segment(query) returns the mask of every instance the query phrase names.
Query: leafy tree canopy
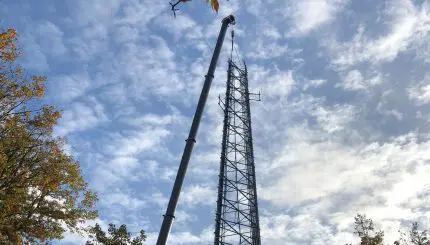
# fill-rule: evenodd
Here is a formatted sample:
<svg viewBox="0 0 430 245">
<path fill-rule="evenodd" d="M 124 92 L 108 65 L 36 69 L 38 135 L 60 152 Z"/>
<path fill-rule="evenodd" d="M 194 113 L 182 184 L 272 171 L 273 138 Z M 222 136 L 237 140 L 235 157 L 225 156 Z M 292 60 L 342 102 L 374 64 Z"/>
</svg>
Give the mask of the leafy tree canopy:
<svg viewBox="0 0 430 245">
<path fill-rule="evenodd" d="M 113 224 L 109 224 L 108 235 L 101 228 L 99 224 L 96 225 L 90 229 L 91 234 L 90 237 L 91 240 L 86 242 L 86 245 L 143 245 L 143 243 L 146 239 L 146 236 L 144 230 L 140 231 L 139 235 L 133 238 L 130 232 L 127 231 L 127 227 L 123 224 L 118 228 Z"/>
<path fill-rule="evenodd" d="M 384 243 L 384 231 L 376 230 L 372 219 L 368 218 L 362 214 L 358 214 L 355 218 L 354 232 L 360 239 L 359 245 L 382 245 L 388 243 Z M 428 231 L 424 230 L 420 231 L 418 222 L 413 222 L 411 226 L 407 232 L 399 231 L 400 235 L 400 238 L 394 242 L 394 245 L 430 245 L 430 241 L 428 238 Z M 346 245 L 352 245 L 351 243 Z"/>
<path fill-rule="evenodd" d="M 42 105 L 40 100 L 44 97 L 45 83 L 46 78 L 42 76 L 36 76 L 28 77 L 21 66 L 17 65 L 17 60 L 22 53 L 17 44 L 18 35 L 14 29 L 0 31 L 0 244 L 31 244 L 53 239 L 61 239 L 66 229 L 78 232 L 82 230 L 78 224 L 97 216 L 97 212 L 93 209 L 93 205 L 96 200 L 96 194 L 90 191 L 81 174 L 79 163 L 63 151 L 64 139 L 53 137 L 52 132 L 60 116 L 60 112 L 52 106 Z"/>
</svg>

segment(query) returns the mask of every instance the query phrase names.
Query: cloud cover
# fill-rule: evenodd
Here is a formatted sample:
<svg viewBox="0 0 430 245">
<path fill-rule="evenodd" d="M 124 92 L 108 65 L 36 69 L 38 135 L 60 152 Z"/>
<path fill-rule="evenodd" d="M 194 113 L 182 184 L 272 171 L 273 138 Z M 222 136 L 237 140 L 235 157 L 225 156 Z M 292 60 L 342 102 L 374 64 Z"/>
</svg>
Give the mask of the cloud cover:
<svg viewBox="0 0 430 245">
<path fill-rule="evenodd" d="M 214 15 L 207 5 L 197 1 L 182 5 L 180 14 L 174 20 L 166 2 L 152 0 L 146 1 L 101 0 L 83 1 L 46 1 L 43 10 L 30 1 L 8 1 L 0 7 L 3 27 L 15 26 L 20 34 L 25 55 L 23 61 L 29 73 L 42 73 L 49 77 L 47 100 L 65 111 L 55 133 L 68 138 L 69 151 L 80 160 L 84 174 L 91 187 L 99 192 L 100 222 L 105 225 L 110 222 L 127 224 L 134 233 L 143 227 L 149 234 L 148 244 L 154 244 L 175 175 L 196 103 L 222 18 L 231 12 L 237 16 L 235 47 L 248 64 L 250 91 L 262 91 L 263 101 L 251 105 L 253 125 L 262 238 L 264 244 L 342 244 L 355 241 L 352 235 L 353 216 L 358 212 L 364 212 L 376 220 L 378 226 L 387 230 L 386 236 L 390 241 L 395 238 L 398 228 L 412 220 L 419 220 L 424 226 L 428 226 L 430 142 L 429 133 L 430 110 L 428 65 L 430 52 L 430 4 L 425 1 L 400 0 L 370 1 L 325 0 L 287 1 L 234 0 L 222 2 L 219 15 Z M 179 204 L 177 218 L 172 230 L 171 244 L 210 244 L 212 240 L 222 124 L 222 115 L 217 103 L 217 96 L 224 93 L 230 40 L 227 36 Z M 61 244 L 81 244 L 84 239 L 69 233 Z"/>
</svg>

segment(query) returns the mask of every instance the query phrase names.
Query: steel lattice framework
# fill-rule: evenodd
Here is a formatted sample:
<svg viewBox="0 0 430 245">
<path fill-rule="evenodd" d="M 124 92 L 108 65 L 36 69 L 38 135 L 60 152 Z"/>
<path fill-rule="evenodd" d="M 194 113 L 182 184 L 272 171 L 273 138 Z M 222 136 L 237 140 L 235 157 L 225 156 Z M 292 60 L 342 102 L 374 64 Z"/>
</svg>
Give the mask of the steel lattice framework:
<svg viewBox="0 0 430 245">
<path fill-rule="evenodd" d="M 226 93 L 224 102 L 219 101 L 224 113 L 224 117 L 223 134 L 218 191 L 218 195 L 214 245 L 228 244 L 237 245 L 248 244 L 257 245 L 261 245 L 259 222 L 257 199 L 253 146 L 251 123 L 250 104 L 250 94 L 248 88 L 247 70 L 244 64 L 242 69 L 230 59 L 228 63 L 228 72 Z"/>
</svg>

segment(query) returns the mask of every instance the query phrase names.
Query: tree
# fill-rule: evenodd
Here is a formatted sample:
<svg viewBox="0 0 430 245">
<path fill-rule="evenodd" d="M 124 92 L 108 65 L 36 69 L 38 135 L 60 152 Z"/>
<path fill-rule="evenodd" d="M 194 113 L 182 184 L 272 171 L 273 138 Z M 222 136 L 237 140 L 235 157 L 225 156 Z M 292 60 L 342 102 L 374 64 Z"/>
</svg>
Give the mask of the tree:
<svg viewBox="0 0 430 245">
<path fill-rule="evenodd" d="M 53 137 L 52 132 L 61 114 L 53 106 L 41 105 L 40 101 L 44 96 L 44 83 L 47 78 L 40 76 L 27 77 L 22 67 L 17 64 L 17 60 L 22 53 L 17 46 L 17 34 L 15 30 L 0 31 L 0 244 L 34 244 L 53 239 L 61 239 L 66 229 L 76 232 L 83 231 L 78 224 L 97 217 L 97 212 L 93 209 L 93 205 L 97 198 L 95 193 L 91 192 L 81 175 L 79 163 L 62 150 L 64 139 Z"/>
<path fill-rule="evenodd" d="M 408 235 L 406 235 L 402 232 L 401 231 L 401 236 L 399 240 L 394 243 L 396 245 L 430 245 L 430 241 L 427 236 L 428 235 L 426 230 L 420 231 L 419 229 L 419 225 L 417 222 L 413 222 L 411 227 L 409 231 L 408 230 Z"/>
<path fill-rule="evenodd" d="M 144 230 L 140 230 L 139 236 L 132 238 L 131 233 L 127 231 L 127 227 L 123 224 L 117 229 L 114 224 L 109 224 L 108 232 L 109 236 L 106 236 L 106 234 L 101 228 L 99 224 L 97 224 L 89 230 L 91 234 L 90 237 L 91 240 L 86 242 L 86 245 L 142 245 L 145 240 L 146 240 L 146 236 Z"/>
<path fill-rule="evenodd" d="M 360 239 L 360 245 L 380 245 L 384 244 L 384 231 L 376 231 L 373 223 L 372 219 L 368 218 L 362 214 L 358 214 L 355 218 L 354 234 L 358 235 Z M 394 242 L 394 245 L 430 245 L 430 241 L 427 236 L 428 236 L 427 230 L 419 231 L 419 225 L 417 222 L 413 222 L 410 229 L 407 234 L 406 234 L 400 230 L 400 238 Z M 351 245 L 350 243 L 346 245 Z"/>
<path fill-rule="evenodd" d="M 428 238 L 427 237 L 427 232 L 426 230 L 422 231 L 419 231 L 419 225 L 417 222 L 413 222 L 415 223 L 412 223 L 412 227 L 409 233 L 409 239 L 411 243 L 411 244 L 418 245 L 430 245 L 430 242 Z"/>
<path fill-rule="evenodd" d="M 360 239 L 360 245 L 383 245 L 384 233 L 383 231 L 376 231 L 372 220 L 367 218 L 366 217 L 366 216 L 361 214 L 357 214 L 355 218 L 354 234 L 358 235 Z"/>
</svg>

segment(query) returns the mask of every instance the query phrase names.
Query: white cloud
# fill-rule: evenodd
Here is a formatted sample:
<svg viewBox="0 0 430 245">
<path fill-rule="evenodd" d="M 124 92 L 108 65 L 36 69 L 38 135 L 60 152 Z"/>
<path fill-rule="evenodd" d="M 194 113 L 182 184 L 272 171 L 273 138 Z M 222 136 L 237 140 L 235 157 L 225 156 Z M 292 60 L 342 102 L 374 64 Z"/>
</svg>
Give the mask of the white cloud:
<svg viewBox="0 0 430 245">
<path fill-rule="evenodd" d="M 272 214 L 266 216 L 263 215 L 261 219 L 261 229 L 262 243 L 275 245 L 292 244 L 309 244 L 313 245 L 330 244 L 344 244 L 353 240 L 351 234 L 341 234 L 343 237 L 336 238 L 333 236 L 331 228 L 323 223 L 318 219 L 310 215 L 302 214 L 292 217 L 285 214 L 276 215 Z"/>
<path fill-rule="evenodd" d="M 65 238 L 61 240 L 61 244 L 67 245 L 71 245 L 84 244 L 89 240 L 87 235 L 82 235 L 75 233 L 70 232 L 66 232 L 64 236 Z"/>
<path fill-rule="evenodd" d="M 260 0 L 246 0 L 244 6 L 246 10 L 246 11 L 256 16 L 260 16 L 261 14 L 261 10 L 263 9 L 264 3 Z"/>
<path fill-rule="evenodd" d="M 32 40 L 24 41 L 25 42 L 26 42 L 24 46 L 24 50 L 27 54 L 25 58 L 24 64 L 26 69 L 33 70 L 40 72 L 45 72 L 49 70 L 50 68 L 46 55 L 42 50 L 41 46 L 36 43 Z"/>
<path fill-rule="evenodd" d="M 174 222 L 179 225 L 182 226 L 186 224 L 190 221 L 194 221 L 196 220 L 195 216 L 191 213 L 188 213 L 182 210 L 177 210 L 175 213 L 175 218 Z"/>
<path fill-rule="evenodd" d="M 287 70 L 283 71 L 276 67 L 272 69 L 252 64 L 247 67 L 248 71 L 249 88 L 251 92 L 261 91 L 264 100 L 269 99 L 279 99 L 288 97 L 293 90 L 298 84 L 295 80 L 294 74 L 294 70 Z"/>
<path fill-rule="evenodd" d="M 137 158 L 133 157 L 123 156 L 116 157 L 107 163 L 109 164 L 101 167 L 100 171 L 110 171 L 109 175 L 117 177 L 109 182 L 115 182 L 121 180 L 132 181 L 157 181 L 162 180 L 172 182 L 174 177 L 176 176 L 176 171 L 169 167 L 161 167 L 157 161 L 153 160 L 144 160 L 140 162 Z"/>
<path fill-rule="evenodd" d="M 149 21 L 151 21 L 154 17 L 158 16 L 164 10 L 166 10 L 166 6 L 164 3 L 154 0 L 144 2 L 137 0 L 130 1 L 126 1 L 122 7 L 122 11 L 123 15 L 115 17 L 115 24 L 127 24 L 135 26 L 141 26 L 143 27 L 147 25 Z"/>
<path fill-rule="evenodd" d="M 181 123 L 181 120 L 183 120 L 183 117 L 177 113 L 174 112 L 174 113 L 166 115 L 161 115 L 150 113 L 146 114 L 141 117 L 132 117 L 127 119 L 127 122 L 135 126 L 147 125 L 160 126 L 164 126 L 176 123 Z"/>
<path fill-rule="evenodd" d="M 408 0 L 396 0 L 393 4 L 389 10 L 389 15 L 393 15 L 393 20 L 391 24 L 392 28 L 390 33 L 386 36 L 380 38 L 376 40 L 368 46 L 368 50 L 371 55 L 372 56 L 380 60 L 393 60 L 398 54 L 398 53 L 403 51 L 409 46 L 409 42 L 413 40 L 417 26 L 421 20 L 417 17 L 419 10 L 417 10 L 412 2 Z"/>
<path fill-rule="evenodd" d="M 287 97 L 291 90 L 294 84 L 295 84 L 292 71 L 288 71 L 286 72 L 280 71 L 269 77 L 268 76 L 267 80 L 264 82 L 267 83 L 267 87 L 263 88 L 263 93 L 268 96 L 277 97 L 277 96 L 282 97 Z"/>
<path fill-rule="evenodd" d="M 347 1 L 339 0 L 312 0 L 302 1 L 298 0 L 293 2 L 293 6 L 291 11 L 294 27 L 291 34 L 296 35 L 303 35 L 308 33 L 316 29 L 322 25 L 330 22 L 334 19 L 336 14 L 341 10 Z M 286 3 L 290 5 L 290 2 Z"/>
<path fill-rule="evenodd" d="M 123 43 L 132 40 L 136 40 L 138 36 L 146 33 L 146 26 L 152 19 L 160 14 L 165 6 L 163 3 L 154 0 L 143 2 L 136 0 L 129 1 L 115 0 L 102 1 L 99 0 L 91 2 L 83 1 L 78 1 L 69 8 L 72 15 L 67 22 L 70 27 L 78 30 L 80 35 L 74 36 L 68 39 L 68 43 L 76 56 L 82 61 L 89 61 L 94 59 L 99 56 L 105 56 L 109 49 L 109 37 L 110 33 L 114 33 L 112 36 L 117 43 Z"/>
<path fill-rule="evenodd" d="M 56 24 L 46 20 L 39 21 L 28 26 L 20 39 L 25 54 L 24 59 L 25 69 L 30 70 L 35 70 L 39 72 L 47 72 L 50 68 L 50 62 L 49 58 L 60 58 L 66 54 L 67 50 L 63 38 L 64 34 Z"/>
<path fill-rule="evenodd" d="M 63 38 L 64 34 L 58 26 L 49 21 L 43 21 L 37 24 L 34 31 L 39 35 L 38 42 L 43 50 L 48 51 L 51 56 L 61 56 L 67 54 L 67 49 L 64 43 Z"/>
<path fill-rule="evenodd" d="M 356 116 L 356 112 L 354 106 L 348 105 L 336 105 L 331 108 L 321 107 L 317 107 L 311 111 L 311 115 L 313 115 L 316 119 L 316 120 L 323 129 L 329 133 L 332 133 L 343 129 L 350 122 L 354 120 Z"/>
<path fill-rule="evenodd" d="M 298 203 L 328 195 L 341 190 L 345 193 L 357 190 L 354 188 L 366 188 L 383 184 L 380 188 L 389 189 L 394 178 L 404 173 L 400 166 L 406 167 L 414 163 L 423 164 L 430 156 L 430 152 L 424 148 L 428 143 L 417 145 L 415 135 L 402 136 L 380 146 L 377 142 L 357 147 L 343 146 L 341 143 L 329 140 L 318 141 L 319 134 L 311 131 L 307 132 L 301 129 L 291 129 L 291 131 L 302 130 L 301 134 L 290 134 L 291 145 L 287 144 L 284 152 L 280 154 L 269 169 L 273 173 L 281 171 L 287 173 L 276 183 L 267 183 L 268 187 L 263 189 L 261 196 L 272 201 L 277 204 Z M 377 176 L 382 173 L 385 177 L 385 185 L 382 179 Z M 310 138 L 306 140 L 307 134 L 313 134 Z M 325 183 L 318 185 L 313 183 Z"/>
<path fill-rule="evenodd" d="M 409 97 L 412 100 L 421 105 L 430 103 L 430 84 L 427 84 L 428 82 L 429 77 L 426 77 L 426 79 L 420 83 L 408 89 Z"/>
<path fill-rule="evenodd" d="M 171 182 L 173 182 L 174 178 L 175 176 L 176 178 L 177 171 L 174 170 L 170 168 L 163 168 L 163 170 L 160 176 L 159 177 L 164 180 Z"/>
<path fill-rule="evenodd" d="M 149 43 L 142 44 L 140 43 L 129 43 L 125 44 L 116 59 L 117 69 L 120 73 L 122 79 L 128 82 L 126 87 L 128 96 L 141 100 L 148 96 L 156 95 L 161 97 L 175 99 L 176 97 L 170 96 L 184 90 L 185 86 L 184 82 L 187 80 L 182 80 L 178 71 L 181 65 L 175 61 L 175 53 L 172 52 L 164 39 L 157 36 L 149 36 Z M 145 76 L 140 75 L 145 73 Z"/>
<path fill-rule="evenodd" d="M 358 90 L 365 89 L 366 87 L 364 84 L 364 80 L 363 76 L 360 71 L 356 70 L 351 70 L 353 71 L 349 71 L 345 77 L 344 82 L 341 86 L 347 90 Z"/>
<path fill-rule="evenodd" d="M 148 202 L 155 204 L 164 211 L 165 211 L 165 209 L 169 199 L 162 194 L 162 193 L 158 191 L 154 191 L 152 192 L 151 193 L 149 199 L 148 197 Z"/>
<path fill-rule="evenodd" d="M 110 135 L 110 144 L 106 146 L 106 153 L 115 155 L 120 156 L 125 156 L 136 155 L 142 152 L 147 151 L 157 151 L 156 146 L 166 137 L 170 135 L 169 131 L 163 128 L 148 128 L 141 131 L 129 131 L 125 133 L 115 133 Z"/>
<path fill-rule="evenodd" d="M 49 31 L 59 38 L 48 38 L 54 49 L 63 50 L 55 42 L 62 42 L 73 64 L 62 72 L 63 89 L 52 90 L 61 101 L 71 103 L 56 132 L 61 136 L 84 130 L 94 143 L 77 154 L 84 166 L 84 173 L 92 177 L 90 188 L 99 190 L 108 200 L 101 210 L 102 214 L 126 223 L 133 222 L 139 227 L 145 224 L 133 220 L 142 213 L 155 211 L 157 218 L 144 214 L 150 220 L 148 245 L 155 243 L 159 222 L 166 207 L 183 144 L 178 144 L 177 138 L 185 138 L 189 123 L 219 28 L 221 18 L 231 10 L 238 18 L 236 32 L 238 51 L 255 59 L 248 62 L 250 91 L 262 91 L 263 102 L 252 104 L 252 113 L 263 244 L 343 244 L 353 242 L 352 229 L 353 216 L 358 212 L 364 212 L 380 221 L 379 226 L 395 230 L 386 235 L 391 239 L 401 219 L 421 219 L 429 213 L 418 208 L 429 205 L 427 195 L 429 182 L 424 177 L 428 175 L 429 141 L 414 133 L 399 136 L 397 132 L 381 136 L 381 131 L 391 131 L 393 118 L 408 120 L 408 112 L 426 117 L 428 101 L 426 82 L 411 85 L 410 73 L 420 77 L 422 59 L 429 59 L 429 6 L 427 2 L 418 5 L 406 0 L 390 0 L 380 6 L 385 8 L 379 16 L 356 14 L 363 10 L 345 9 L 356 4 L 349 1 L 328 0 L 290 1 L 226 1 L 217 17 L 205 5 L 193 1 L 180 7 L 187 9 L 174 20 L 166 3 L 154 0 L 106 1 L 97 0 L 90 2 L 81 1 L 69 5 L 74 15 L 67 20 L 52 21 L 58 28 L 46 25 L 45 34 Z M 179 222 L 187 228 L 172 229 L 171 244 L 206 244 L 212 242 L 213 220 L 193 219 L 190 210 L 198 212 L 215 206 L 216 182 L 212 182 L 218 173 L 222 114 L 216 104 L 216 95 L 224 93 L 226 60 L 228 55 L 226 41 L 203 120 L 198 141 L 190 166 L 180 201 L 186 210 L 178 209 Z M 402 73 L 402 79 L 412 103 L 400 108 L 386 98 L 376 106 L 379 89 L 385 89 L 385 77 L 395 76 L 400 68 L 389 63 L 411 50 L 416 52 L 417 59 L 401 60 L 412 64 L 416 69 Z M 48 45 L 30 42 L 35 65 L 45 68 L 52 57 Z M 100 101 L 88 100 L 86 92 L 91 91 Z M 369 111 L 381 113 L 383 125 Z M 331 57 L 320 51 L 321 39 Z M 413 130 L 426 132 L 424 126 L 416 124 Z M 344 90 L 360 92 L 355 96 L 347 96 Z M 405 93 L 398 96 L 401 104 L 405 99 Z M 130 193 L 144 193 L 144 199 Z M 322 77 L 316 80 L 302 79 L 308 77 Z M 254 15 L 242 12 L 242 7 Z M 416 113 L 417 104 L 421 111 Z"/>
<path fill-rule="evenodd" d="M 401 120 L 404 118 L 404 114 L 400 112 L 399 111 L 394 109 L 390 110 L 384 110 L 380 108 L 382 107 L 379 107 L 377 108 L 380 113 L 386 115 L 391 116 L 395 118 L 400 121 Z"/>
<path fill-rule="evenodd" d="M 123 44 L 129 42 L 137 41 L 139 38 L 140 32 L 139 34 L 139 29 L 129 25 L 121 25 L 116 28 L 114 37 L 116 42 L 120 44 Z"/>
<path fill-rule="evenodd" d="M 155 177 L 158 171 L 159 166 L 158 162 L 157 162 L 153 160 L 148 160 L 150 161 L 146 161 L 145 173 L 146 172 L 147 172 L 149 176 Z"/>
<path fill-rule="evenodd" d="M 203 229 L 201 233 L 197 235 L 194 234 L 190 232 L 178 232 L 172 231 L 169 237 L 168 243 L 174 245 L 183 245 L 194 244 L 198 245 L 203 244 L 208 244 L 213 241 L 213 229 L 212 227 Z M 158 235 L 157 233 L 150 233 L 152 234 L 148 234 L 147 244 L 155 244 L 157 239 Z"/>
<path fill-rule="evenodd" d="M 186 187 L 181 195 L 181 202 L 188 206 L 203 205 L 214 205 L 216 202 L 216 190 L 211 189 L 209 186 L 196 185 L 193 185 Z"/>
<path fill-rule="evenodd" d="M 74 20 L 76 24 L 85 25 L 97 24 L 105 22 L 110 22 L 113 18 L 117 12 L 119 8 L 122 1 L 120 0 L 113 0 L 101 1 L 101 0 L 89 2 L 82 0 L 76 2 L 76 4 L 71 6 L 71 10 L 74 15 Z"/>
<path fill-rule="evenodd" d="M 174 35 L 176 39 L 180 37 L 186 37 L 191 39 L 199 37 L 203 37 L 201 36 L 196 36 L 193 34 L 197 34 L 192 30 L 194 29 L 198 29 L 200 28 L 196 27 L 197 23 L 189 16 L 185 14 L 181 14 L 179 18 L 174 18 L 170 12 L 167 12 L 155 18 L 155 20 L 154 20 L 156 24 Z"/>
<path fill-rule="evenodd" d="M 246 56 L 254 60 L 263 59 L 270 59 L 278 57 L 283 56 L 289 52 L 291 50 L 289 50 L 287 45 L 281 45 L 275 42 L 263 43 L 261 39 L 256 41 L 251 44 L 251 49 L 254 50 L 246 54 Z"/>
<path fill-rule="evenodd" d="M 282 38 L 282 34 L 281 34 L 276 26 L 271 24 L 267 22 L 266 22 L 262 24 L 261 23 L 260 30 L 261 28 L 264 36 L 269 38 L 273 40 L 277 40 Z"/>
<path fill-rule="evenodd" d="M 87 73 L 77 73 L 70 75 L 62 75 L 54 77 L 49 80 L 51 82 L 55 85 L 55 93 L 53 93 L 53 97 L 60 101 L 69 102 L 85 94 L 86 90 L 90 87 L 90 81 Z"/>
<path fill-rule="evenodd" d="M 220 149 L 214 149 L 210 152 L 203 152 L 195 153 L 192 162 L 195 163 L 191 165 L 189 170 L 191 174 L 192 172 L 193 179 L 207 180 L 211 176 L 217 176 L 219 172 L 220 153 Z M 216 131 L 212 132 L 211 137 L 214 141 L 220 139 L 222 130 L 222 127 L 217 127 Z M 217 144 L 213 144 L 216 146 L 220 143 Z"/>
<path fill-rule="evenodd" d="M 381 74 L 377 74 L 372 77 L 368 78 L 367 78 L 358 70 L 352 70 L 348 72 L 347 72 L 345 76 L 343 77 L 343 81 L 335 85 L 336 87 L 340 87 L 348 91 L 358 91 L 367 90 L 383 82 L 383 79 Z"/>
<path fill-rule="evenodd" d="M 66 42 L 72 52 L 73 57 L 81 62 L 86 62 L 94 59 L 99 55 L 107 51 L 107 39 L 112 22 L 115 18 L 114 17 L 119 9 L 122 0 L 116 0 L 100 1 L 100 0 L 89 2 L 80 0 L 68 7 L 71 16 L 66 19 L 69 28 L 78 32 L 79 33 L 68 38 Z"/>
<path fill-rule="evenodd" d="M 332 63 L 341 70 L 363 62 L 378 63 L 383 63 L 393 61 L 400 54 L 411 48 L 421 47 L 427 45 L 428 41 L 425 37 L 430 31 L 430 14 L 428 2 L 423 3 L 420 7 L 414 5 L 413 1 L 407 0 L 391 0 L 385 10 L 385 16 L 391 20 L 387 22 L 389 30 L 388 34 L 376 37 L 365 36 L 366 27 L 361 24 L 351 41 L 343 43 L 338 43 L 334 40 L 326 41 L 325 45 L 331 49 L 333 57 Z M 416 49 L 416 56 L 422 56 L 419 49 Z"/>
<path fill-rule="evenodd" d="M 414 220 L 424 215 L 428 212 L 417 213 L 413 211 L 411 200 L 418 197 L 422 206 L 425 199 L 419 198 L 420 194 L 429 189 L 430 181 L 426 177 L 430 169 L 427 163 L 430 161 L 429 140 L 417 143 L 417 135 L 412 133 L 394 138 L 382 144 L 375 142 L 365 143 L 357 142 L 353 145 L 345 145 L 329 136 L 313 130 L 309 131 L 303 128 L 289 129 L 288 139 L 283 152 L 279 153 L 275 160 L 267 167 L 269 172 L 265 182 L 260 182 L 259 197 L 270 202 L 277 207 L 289 207 L 317 223 L 327 219 L 328 224 L 320 224 L 322 231 L 313 229 L 302 235 L 288 234 L 284 233 L 295 229 L 294 225 L 302 224 L 304 220 L 295 224 L 291 217 L 279 224 L 279 231 L 271 227 L 266 227 L 262 230 L 273 237 L 273 244 L 279 244 L 286 239 L 291 239 L 292 244 L 335 244 L 334 241 L 346 242 L 344 235 L 351 237 L 349 224 L 353 221 L 353 217 L 357 212 L 366 213 L 385 228 L 392 228 L 386 233 L 388 242 L 398 235 L 397 230 L 400 226 L 400 220 Z M 333 227 L 339 231 L 334 235 L 328 227 Z M 289 222 L 293 222 L 293 228 L 288 226 Z M 260 179 L 264 172 L 260 171 Z M 394 221 L 398 223 L 389 223 Z"/>
<path fill-rule="evenodd" d="M 114 174 L 122 178 L 126 178 L 129 180 L 133 178 L 133 173 L 134 175 L 140 166 L 141 168 L 141 166 L 138 159 L 133 157 L 123 156 L 118 156 L 120 157 L 115 157 L 107 163 L 108 165 L 103 167 L 111 170 L 113 174 Z"/>
<path fill-rule="evenodd" d="M 303 90 L 305 90 L 305 91 L 310 88 L 316 88 L 326 83 L 327 81 L 323 79 L 315 79 L 313 80 L 308 80 L 303 86 Z"/>
<path fill-rule="evenodd" d="M 84 131 L 92 128 L 108 120 L 107 116 L 105 115 L 103 105 L 99 103 L 96 99 L 91 98 L 84 102 L 82 101 L 73 103 L 70 108 L 64 111 L 57 127 L 54 128 L 54 133 L 59 136 L 64 136 L 70 134 L 74 132 Z"/>
<path fill-rule="evenodd" d="M 145 206 L 147 202 L 141 199 L 136 198 L 134 197 L 130 194 L 122 192 L 116 192 L 114 193 L 104 193 L 103 197 L 102 198 L 102 205 L 108 206 L 113 205 L 118 205 L 122 206 L 123 209 L 126 209 L 132 211 L 132 210 L 141 209 Z"/>
<path fill-rule="evenodd" d="M 168 124 L 172 122 L 172 116 L 169 115 L 165 116 L 160 116 L 152 114 L 146 114 L 142 119 L 144 122 L 153 124 L 158 125 L 163 125 Z"/>
</svg>

